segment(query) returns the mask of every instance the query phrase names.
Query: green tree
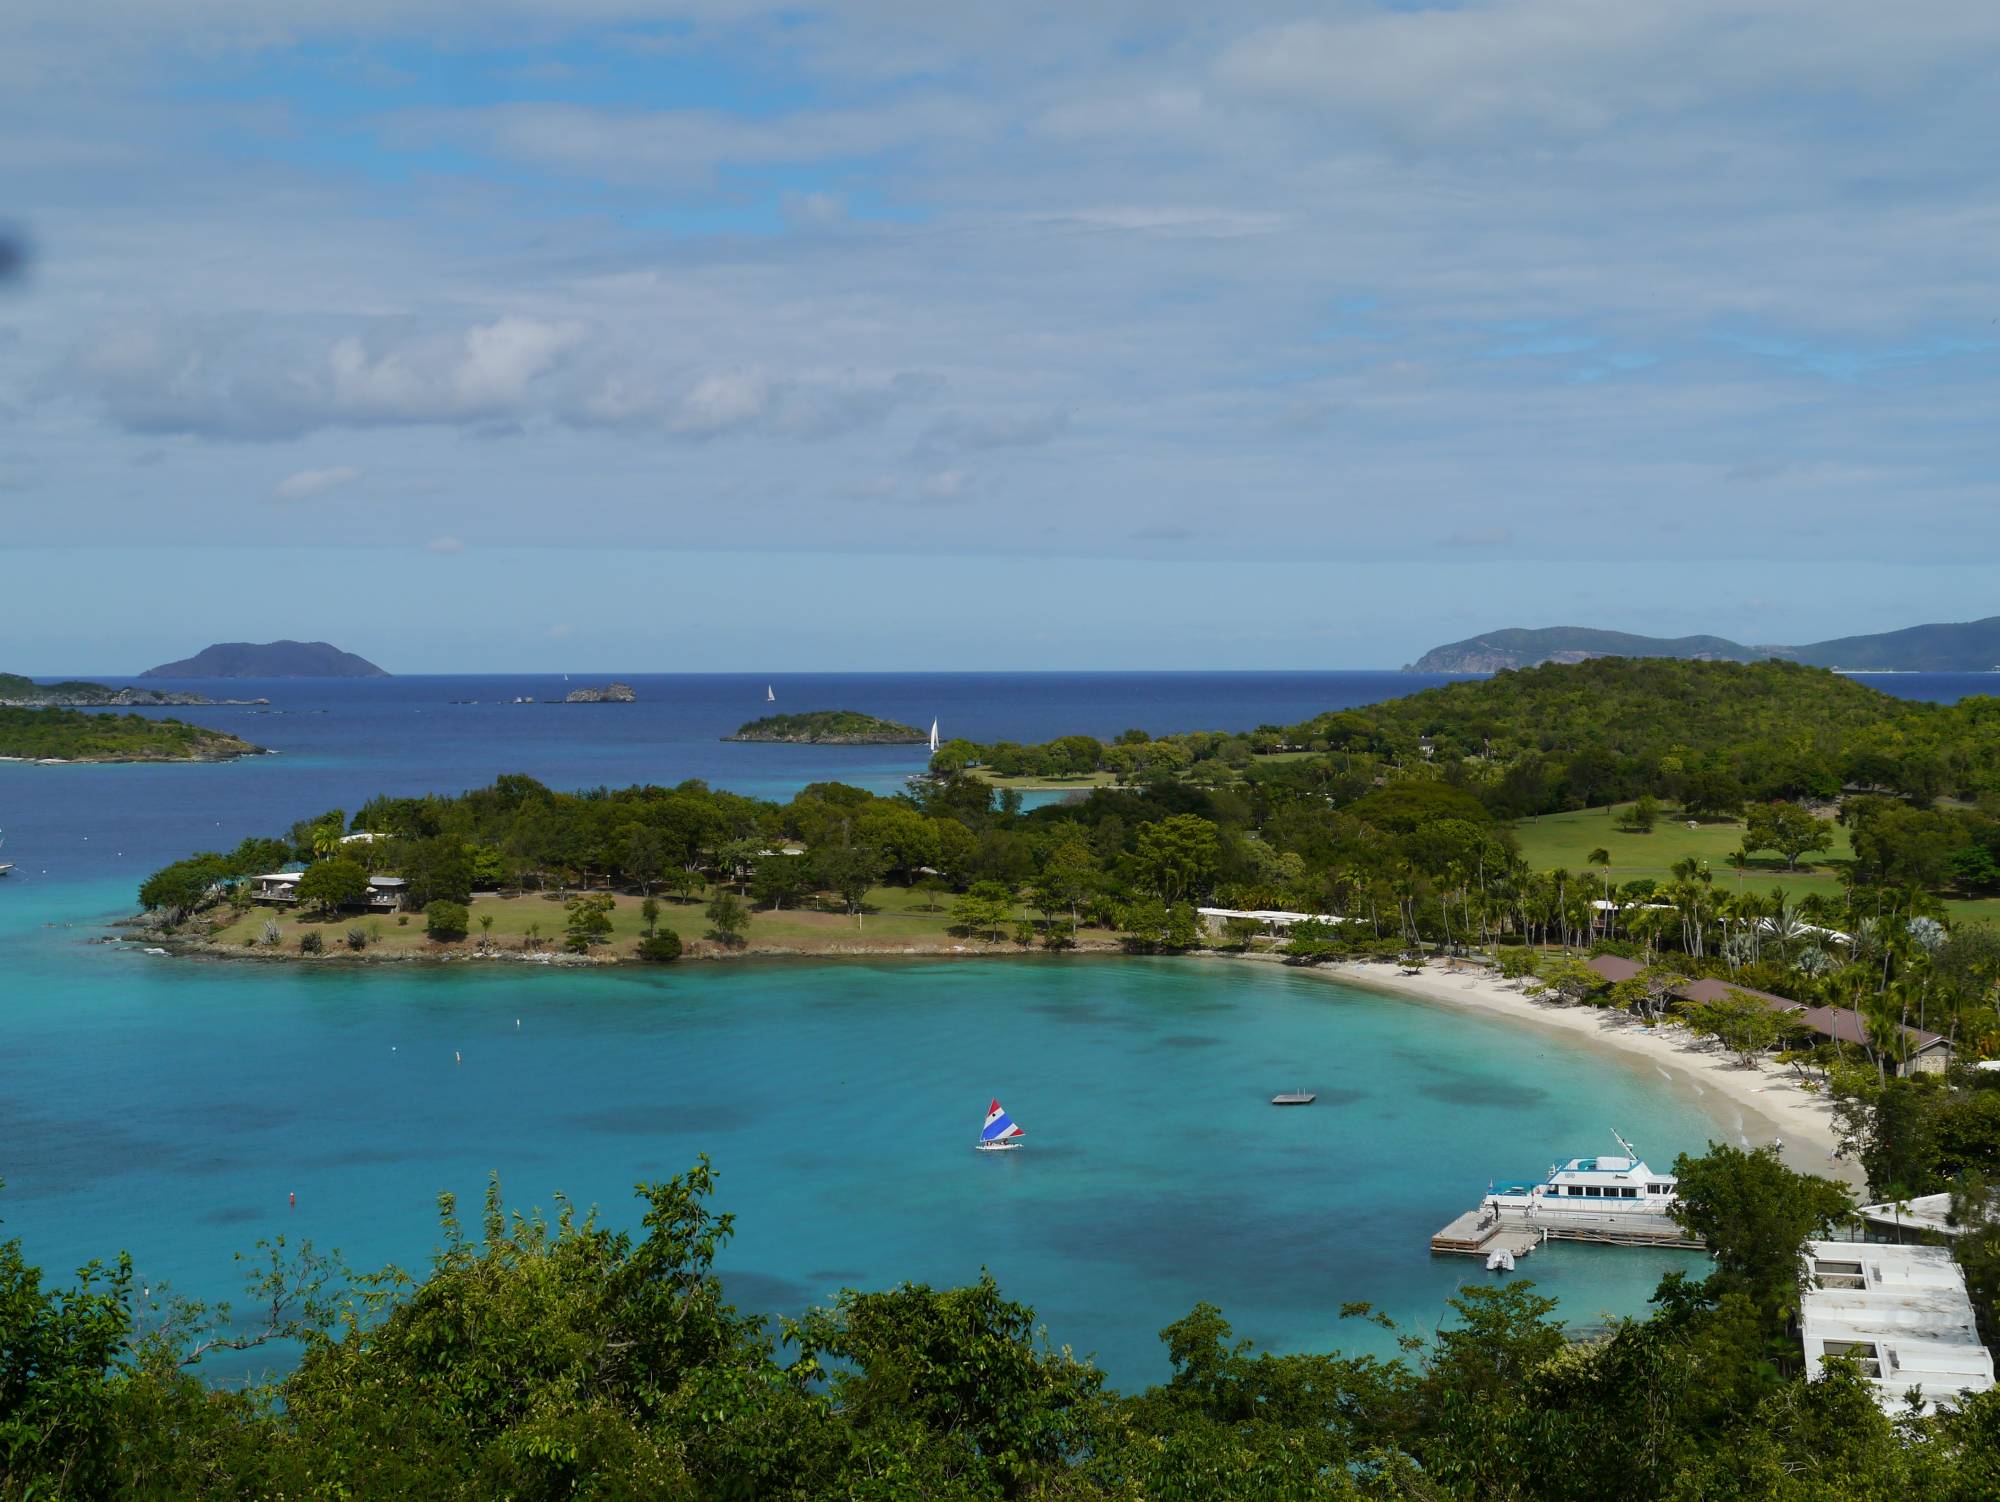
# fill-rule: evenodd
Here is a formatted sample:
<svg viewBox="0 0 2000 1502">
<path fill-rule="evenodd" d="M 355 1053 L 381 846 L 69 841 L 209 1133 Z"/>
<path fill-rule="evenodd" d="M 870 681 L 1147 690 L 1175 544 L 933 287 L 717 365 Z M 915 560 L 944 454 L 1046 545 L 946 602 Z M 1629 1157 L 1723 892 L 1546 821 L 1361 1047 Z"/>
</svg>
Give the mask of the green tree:
<svg viewBox="0 0 2000 1502">
<path fill-rule="evenodd" d="M 707 905 L 706 914 L 712 936 L 725 945 L 732 947 L 741 945 L 750 922 L 749 912 L 734 894 L 722 891 Z"/>
<path fill-rule="evenodd" d="M 614 895 L 608 893 L 588 893 L 570 898 L 565 904 L 566 917 L 564 947 L 568 952 L 582 954 L 609 938 L 613 930 Z"/>
<path fill-rule="evenodd" d="M 216 901 L 226 876 L 224 857 L 215 853 L 204 853 L 175 862 L 155 872 L 141 884 L 138 895 L 141 905 L 150 912 L 160 913 L 170 926 L 178 925 L 194 913 Z"/>
<path fill-rule="evenodd" d="M 1783 1333 L 1785 1319 L 1796 1312 L 1803 1273 L 1802 1244 L 1810 1237 L 1823 1236 L 1853 1210 L 1850 1191 L 1834 1181 L 1795 1172 L 1784 1165 L 1775 1146 L 1744 1150 L 1712 1142 L 1703 1157 L 1679 1156 L 1674 1164 L 1678 1194 L 1672 1214 L 1683 1227 L 1706 1240 L 1715 1268 L 1708 1285 L 1712 1296 L 1735 1292 L 1749 1297 L 1775 1338 Z"/>
<path fill-rule="evenodd" d="M 468 934 L 469 912 L 464 904 L 448 901 L 439 901 L 431 904 L 425 911 L 426 929 L 428 936 L 434 940 L 450 942 L 464 939 Z"/>
<path fill-rule="evenodd" d="M 658 900 L 649 895 L 643 899 L 641 906 L 641 915 L 645 925 L 646 936 L 650 937 L 655 934 L 661 910 Z"/>
<path fill-rule="evenodd" d="M 875 849 L 863 845 L 844 844 L 822 849 L 815 856 L 814 863 L 818 880 L 839 896 L 846 911 L 856 917 L 859 927 L 866 895 L 881 880 L 885 870 L 885 857 Z"/>
<path fill-rule="evenodd" d="M 1831 848 L 1832 823 L 1816 817 L 1801 804 L 1781 802 L 1751 804 L 1745 812 L 1745 850 L 1772 849 L 1784 856 L 1790 869 L 1796 869 L 1798 855 Z"/>
<path fill-rule="evenodd" d="M 954 903 L 951 915 L 953 926 L 971 937 L 998 940 L 1013 916 L 1014 894 L 1003 882 L 982 881 L 976 883 Z"/>
<path fill-rule="evenodd" d="M 1659 814 L 1659 800 L 1649 793 L 1645 793 L 1621 811 L 1618 822 L 1620 828 L 1632 833 L 1649 834 L 1655 830 Z"/>
<path fill-rule="evenodd" d="M 1784 1024 L 1781 1015 L 1760 999 L 1732 989 L 1725 997 L 1716 1001 L 1698 1004 L 1689 1010 L 1689 1022 L 1698 1033 L 1714 1037 L 1737 1056 L 1740 1063 L 1747 1068 L 1781 1036 Z"/>
<path fill-rule="evenodd" d="M 1180 813 L 1147 825 L 1139 832 L 1135 854 L 1139 868 L 1150 887 L 1170 904 L 1204 890 L 1214 874 L 1221 855 L 1220 840 L 1214 823 L 1197 815 Z"/>
<path fill-rule="evenodd" d="M 637 943 L 636 952 L 641 960 L 658 963 L 670 962 L 679 959 L 683 952 L 683 944 L 678 934 L 669 929 L 658 932 L 650 932 Z"/>
<path fill-rule="evenodd" d="M 804 858 L 777 853 L 758 859 L 749 883 L 749 894 L 754 900 L 767 904 L 773 911 L 782 908 L 788 901 L 793 903 L 812 888 L 812 877 Z"/>
<path fill-rule="evenodd" d="M 1571 953 L 1541 955 L 1535 964 L 1536 984 L 1528 989 L 1531 995 L 1551 995 L 1566 1004 L 1574 1005 L 1593 995 L 1605 986 L 1603 978 L 1584 961 Z"/>
<path fill-rule="evenodd" d="M 343 909 L 365 905 L 369 892 L 369 877 L 364 867 L 354 860 L 339 856 L 317 861 L 303 873 L 297 885 L 297 897 L 301 907 L 329 916 Z"/>
</svg>

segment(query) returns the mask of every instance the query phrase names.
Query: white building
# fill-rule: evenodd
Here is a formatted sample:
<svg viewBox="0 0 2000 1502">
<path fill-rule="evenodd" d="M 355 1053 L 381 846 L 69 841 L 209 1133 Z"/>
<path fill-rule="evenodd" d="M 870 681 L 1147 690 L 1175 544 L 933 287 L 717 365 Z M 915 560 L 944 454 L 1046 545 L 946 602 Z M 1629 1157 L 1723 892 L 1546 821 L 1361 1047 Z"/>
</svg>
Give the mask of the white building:
<svg viewBox="0 0 2000 1502">
<path fill-rule="evenodd" d="M 1813 1283 L 1802 1292 L 1800 1322 L 1808 1375 L 1818 1377 L 1829 1355 L 1854 1359 L 1886 1411 L 1901 1411 L 1911 1393 L 1919 1390 L 1925 1406 L 1995 1387 L 1993 1357 L 1980 1342 L 1963 1275 L 1947 1248 L 1810 1240 L 1805 1248 Z"/>
<path fill-rule="evenodd" d="M 1197 913 L 1205 928 L 1212 932 L 1219 932 L 1227 921 L 1233 919 L 1253 920 L 1273 934 L 1283 934 L 1297 923 L 1309 921 L 1331 925 L 1338 925 L 1350 921 L 1342 916 L 1275 910 L 1236 910 L 1211 907 L 1198 907 Z"/>
</svg>

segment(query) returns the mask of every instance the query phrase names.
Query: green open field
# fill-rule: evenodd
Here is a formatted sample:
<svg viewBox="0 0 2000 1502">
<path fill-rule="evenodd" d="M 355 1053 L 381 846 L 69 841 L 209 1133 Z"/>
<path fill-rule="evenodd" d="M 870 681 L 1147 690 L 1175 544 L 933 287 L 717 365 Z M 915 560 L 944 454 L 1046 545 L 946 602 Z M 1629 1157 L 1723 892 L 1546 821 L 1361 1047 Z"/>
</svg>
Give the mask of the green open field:
<svg viewBox="0 0 2000 1502">
<path fill-rule="evenodd" d="M 236 949 L 259 937 L 267 919 L 279 923 L 281 949 L 296 953 L 301 933 L 319 932 L 328 952 L 346 952 L 347 929 L 358 926 L 372 935 L 368 950 L 380 953 L 436 953 L 446 950 L 476 951 L 482 939 L 481 917 L 494 918 L 487 940 L 496 949 L 519 950 L 535 928 L 545 949 L 560 950 L 566 917 L 563 900 L 555 895 L 479 893 L 470 905 L 470 934 L 467 940 L 442 946 L 426 938 L 423 915 L 410 913 L 401 925 L 394 914 L 346 914 L 332 920 L 307 919 L 293 910 L 259 905 L 227 920 L 210 938 L 213 943 Z M 851 914 L 814 908 L 770 910 L 752 906 L 746 948 L 807 953 L 850 948 L 921 947 L 1014 950 L 1011 941 L 991 946 L 948 933 L 953 896 L 885 885 L 871 891 L 859 924 Z M 707 939 L 706 897 L 686 903 L 661 895 L 659 926 L 679 934 L 691 953 L 720 952 L 722 947 Z M 644 929 L 640 897 L 616 895 L 612 938 L 596 952 L 628 957 Z M 1109 935 L 1081 934 L 1085 944 Z"/>
<path fill-rule="evenodd" d="M 1007 789 L 1023 791 L 1085 790 L 1118 786 L 1116 774 L 1104 771 L 1055 777 L 1033 776 L 1002 777 L 982 767 L 969 768 L 970 773 L 997 789 Z"/>
<path fill-rule="evenodd" d="M 1646 878 L 1667 879 L 1671 865 L 1689 856 L 1707 862 L 1719 886 L 1765 891 L 1780 889 L 1795 898 L 1815 893 L 1837 897 L 1842 892 L 1837 873 L 1853 857 L 1845 828 L 1834 825 L 1831 849 L 1801 858 L 1799 871 L 1788 871 L 1782 858 L 1769 851 L 1755 853 L 1740 880 L 1728 856 L 1741 845 L 1744 827 L 1740 821 L 1699 822 L 1694 828 L 1663 813 L 1652 834 L 1631 834 L 1616 829 L 1617 807 L 1543 816 L 1518 821 L 1511 827 L 1529 867 L 1538 871 L 1561 867 L 1574 871 L 1588 870 L 1587 855 L 1598 847 L 1610 853 L 1610 872 L 1614 883 Z M 2000 919 L 2000 899 L 1947 900 L 1945 906 L 1953 915 Z"/>
</svg>

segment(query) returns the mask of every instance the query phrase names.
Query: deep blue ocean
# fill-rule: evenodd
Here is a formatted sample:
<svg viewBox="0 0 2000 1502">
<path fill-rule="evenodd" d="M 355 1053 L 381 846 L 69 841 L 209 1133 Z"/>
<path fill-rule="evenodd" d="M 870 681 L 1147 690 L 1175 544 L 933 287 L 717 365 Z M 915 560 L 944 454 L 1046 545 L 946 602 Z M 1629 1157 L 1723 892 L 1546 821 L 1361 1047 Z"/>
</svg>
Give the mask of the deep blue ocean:
<svg viewBox="0 0 2000 1502">
<path fill-rule="evenodd" d="M 1551 1158 L 1608 1147 L 1615 1126 L 1658 1162 L 1744 1128 L 1656 1071 L 1499 1022 L 1377 996 L 1271 967 L 1187 961 L 749 963 L 581 974 L 515 967 L 326 969 L 166 959 L 92 942 L 157 864 L 382 792 L 456 791 L 516 771 L 568 788 L 693 778 L 767 797 L 832 777 L 891 792 L 923 764 L 922 749 L 724 745 L 719 737 L 768 709 L 853 708 L 980 740 L 1282 724 L 1435 682 L 1399 673 L 748 677 L 629 675 L 637 705 L 505 703 L 559 696 L 563 680 L 529 676 L 186 684 L 271 705 L 173 711 L 279 752 L 223 766 L 0 767 L 0 824 L 15 871 L 0 887 L 0 1228 L 54 1273 L 128 1248 L 146 1282 L 213 1299 L 238 1291 L 230 1255 L 275 1232 L 339 1247 L 359 1265 L 420 1265 L 436 1242 L 434 1198 L 448 1189 L 472 1203 L 497 1171 L 512 1202 L 551 1207 L 558 1192 L 629 1224 L 632 1184 L 712 1155 L 738 1230 L 724 1263 L 730 1290 L 749 1309 L 790 1313 L 843 1285 L 962 1281 L 989 1267 L 1011 1295 L 1034 1303 L 1054 1340 L 1096 1355 L 1121 1386 L 1160 1379 L 1167 1369 L 1155 1333 L 1201 1298 L 1221 1304 L 1244 1335 L 1278 1348 L 1385 1348 L 1381 1332 L 1337 1319 L 1342 1301 L 1366 1299 L 1425 1331 L 1474 1264 L 1428 1256 L 1427 1236 L 1498 1179 L 1539 1173 Z M 1661 1272 L 1688 1255 L 1557 1246 L 1525 1266 L 1578 1323 L 1640 1309 Z M 1030 1129 L 1031 1148 L 993 1162 L 968 1148 L 992 1095 Z M 1954 698 L 1994 680 L 1904 674 L 1863 680 L 1911 697 Z M 1301 1083 L 1322 1092 L 1315 1108 L 1274 1112 L 1267 1095 Z"/>
</svg>

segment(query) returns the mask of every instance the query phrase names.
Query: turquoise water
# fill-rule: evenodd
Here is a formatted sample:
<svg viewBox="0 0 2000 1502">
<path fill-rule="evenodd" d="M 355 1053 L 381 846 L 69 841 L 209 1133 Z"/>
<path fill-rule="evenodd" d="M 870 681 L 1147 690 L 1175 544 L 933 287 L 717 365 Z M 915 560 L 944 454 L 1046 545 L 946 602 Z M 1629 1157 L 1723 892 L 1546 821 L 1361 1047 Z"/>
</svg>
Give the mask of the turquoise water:
<svg viewBox="0 0 2000 1502">
<path fill-rule="evenodd" d="M 1388 1347 L 1386 1334 L 1336 1316 L 1342 1301 L 1369 1299 L 1407 1325 L 1428 1331 L 1459 1282 L 1488 1277 L 1473 1261 L 1430 1257 L 1426 1238 L 1497 1179 L 1539 1173 L 1553 1156 L 1608 1147 L 1614 1125 L 1662 1161 L 1715 1131 L 1699 1108 L 1652 1072 L 1500 1023 L 1355 990 L 1273 967 L 1175 960 L 738 964 L 582 974 L 508 965 L 327 971 L 249 962 L 174 961 L 82 942 L 92 929 L 53 927 L 117 888 L 15 891 L 6 920 L 8 1047 L 0 1053 L 0 1219 L 51 1269 L 128 1247 L 146 1281 L 209 1297 L 233 1293 L 230 1254 L 279 1231 L 340 1247 L 357 1265 L 419 1264 L 434 1244 L 437 1192 L 475 1199 L 496 1170 L 512 1202 L 550 1207 L 557 1192 L 630 1224 L 632 1185 L 711 1155 L 738 1232 L 724 1262 L 731 1294 L 748 1309 L 793 1312 L 843 1285 L 963 1281 L 990 1267 L 1010 1295 L 1034 1303 L 1054 1339 L 1095 1355 L 1122 1385 L 1157 1380 L 1167 1369 L 1155 1333 L 1201 1298 L 1221 1305 L 1243 1335 L 1279 1349 Z M 1639 1309 L 1664 1269 L 1698 1264 L 1688 1255 L 1563 1246 L 1538 1253 L 1526 1268 L 1580 1324 Z M 975 1155 L 970 1142 L 993 1094 L 1028 1130 L 1030 1147 L 1012 1155 Z M 1321 1092 L 1311 1109 L 1276 1110 L 1267 1096 L 1300 1083 Z"/>
<path fill-rule="evenodd" d="M 550 1206 L 557 1190 L 629 1224 L 632 1185 L 711 1154 L 739 1231 L 725 1264 L 737 1300 L 759 1311 L 794 1311 L 842 1285 L 964 1281 L 986 1266 L 1065 1340 L 1132 1386 L 1165 1373 L 1156 1331 L 1202 1298 L 1221 1305 L 1244 1335 L 1276 1348 L 1392 1349 L 1377 1327 L 1337 1320 L 1342 1301 L 1371 1300 L 1411 1328 L 1429 1330 L 1458 1282 L 1488 1276 L 1470 1260 L 1430 1258 L 1427 1237 L 1497 1180 L 1539 1174 L 1553 1157 L 1610 1148 L 1614 1126 L 1660 1163 L 1719 1134 L 1687 1089 L 1638 1064 L 1514 1026 L 1356 991 L 1272 967 L 1165 961 L 734 965 L 576 975 L 511 965 L 347 970 L 168 960 L 85 942 L 132 905 L 137 880 L 163 862 L 386 792 L 454 791 L 522 770 L 562 787 L 701 778 L 768 797 L 832 776 L 891 792 L 922 762 L 914 749 L 728 745 L 717 737 L 764 707 L 762 679 L 639 676 L 639 706 L 516 706 L 495 700 L 560 692 L 560 680 L 426 679 L 198 685 L 211 694 L 268 693 L 272 706 L 183 712 L 277 748 L 282 755 L 220 766 L 0 767 L 0 821 L 16 871 L 0 892 L 0 1220 L 53 1272 L 126 1247 L 146 1278 L 207 1299 L 238 1293 L 230 1255 L 279 1230 L 341 1248 L 356 1265 L 421 1265 L 434 1245 L 437 1192 L 476 1199 L 496 1169 L 514 1203 Z M 1424 685 L 1414 674 L 915 675 L 777 680 L 781 709 L 850 705 L 986 739 L 1282 722 Z M 1524 1266 L 1579 1325 L 1642 1308 L 1661 1272 L 1694 1256 L 1570 1246 L 1540 1251 Z M 994 1094 L 1030 1132 L 1025 1152 L 975 1156 L 969 1144 Z M 1920 697 L 1955 698 L 1967 685 L 1909 677 L 1889 685 Z M 1303 1083 L 1322 1093 L 1305 1111 L 1270 1108 L 1271 1092 Z"/>
</svg>

